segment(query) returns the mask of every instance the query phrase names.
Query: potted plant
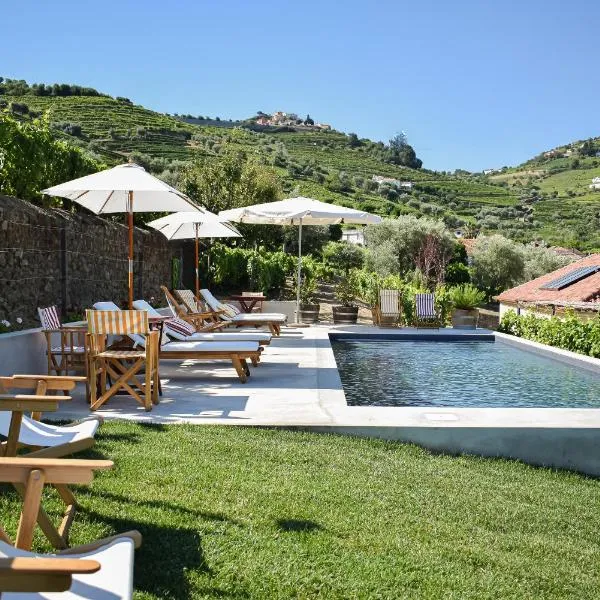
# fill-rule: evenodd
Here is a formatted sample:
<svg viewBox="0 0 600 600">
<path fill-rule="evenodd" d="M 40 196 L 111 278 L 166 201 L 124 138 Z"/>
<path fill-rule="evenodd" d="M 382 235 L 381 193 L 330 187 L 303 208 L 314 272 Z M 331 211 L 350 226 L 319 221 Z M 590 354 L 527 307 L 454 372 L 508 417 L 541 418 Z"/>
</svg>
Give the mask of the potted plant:
<svg viewBox="0 0 600 600">
<path fill-rule="evenodd" d="M 450 296 L 453 306 L 452 319 L 452 327 L 460 329 L 475 329 L 477 326 L 479 311 L 477 307 L 485 300 L 485 294 L 481 291 L 471 284 L 464 284 L 452 288 L 450 291 Z"/>
<path fill-rule="evenodd" d="M 335 295 L 337 301 L 341 304 L 332 306 L 334 324 L 356 324 L 358 315 L 358 306 L 356 302 L 356 276 L 352 273 L 340 280 L 337 286 Z"/>
<path fill-rule="evenodd" d="M 314 278 L 309 278 L 305 278 L 300 291 L 300 304 L 299 321 L 302 323 L 318 323 L 319 320 L 320 304 L 314 302 L 314 297 L 316 290 L 316 283 Z"/>
</svg>

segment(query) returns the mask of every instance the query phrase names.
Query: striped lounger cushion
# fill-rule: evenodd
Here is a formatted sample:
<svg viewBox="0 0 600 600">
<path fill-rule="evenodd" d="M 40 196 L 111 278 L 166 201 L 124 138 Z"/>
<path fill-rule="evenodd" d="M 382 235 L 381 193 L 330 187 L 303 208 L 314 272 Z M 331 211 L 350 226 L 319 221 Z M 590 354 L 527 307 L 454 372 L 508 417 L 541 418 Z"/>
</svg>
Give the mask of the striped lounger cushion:
<svg viewBox="0 0 600 600">
<path fill-rule="evenodd" d="M 184 340 L 188 337 L 194 334 L 196 330 L 192 325 L 181 319 L 175 317 L 170 319 L 165 322 L 165 327 L 172 336 L 180 340 Z"/>
</svg>

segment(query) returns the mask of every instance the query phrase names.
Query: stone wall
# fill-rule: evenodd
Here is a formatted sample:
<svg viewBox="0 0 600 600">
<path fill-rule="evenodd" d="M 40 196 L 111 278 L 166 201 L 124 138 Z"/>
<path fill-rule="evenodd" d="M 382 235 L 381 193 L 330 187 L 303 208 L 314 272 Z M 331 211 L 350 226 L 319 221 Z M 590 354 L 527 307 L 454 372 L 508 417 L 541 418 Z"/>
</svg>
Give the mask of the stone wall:
<svg viewBox="0 0 600 600">
<path fill-rule="evenodd" d="M 27 326 L 37 326 L 37 307 L 56 304 L 63 314 L 81 311 L 98 300 L 112 300 L 121 305 L 127 301 L 127 260 L 128 234 L 124 215 L 116 215 L 116 220 L 101 218 L 86 212 L 74 214 L 58 209 L 43 209 L 25 201 L 0 195 L 0 320 L 6 319 L 12 323 L 20 316 Z M 160 233 L 135 228 L 134 273 L 135 297 L 161 299 L 160 285 L 171 285 L 171 259 L 180 254 L 180 245 L 170 243 Z"/>
</svg>

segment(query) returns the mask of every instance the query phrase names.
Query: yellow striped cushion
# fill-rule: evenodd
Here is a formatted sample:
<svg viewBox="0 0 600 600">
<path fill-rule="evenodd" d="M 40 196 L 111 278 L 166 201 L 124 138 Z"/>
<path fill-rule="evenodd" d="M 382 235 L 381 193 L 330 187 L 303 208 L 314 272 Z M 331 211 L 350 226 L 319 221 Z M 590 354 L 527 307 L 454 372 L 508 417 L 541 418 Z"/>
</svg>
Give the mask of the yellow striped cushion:
<svg viewBox="0 0 600 600">
<path fill-rule="evenodd" d="M 88 325 L 88 332 L 94 334 L 110 334 L 115 335 L 138 334 L 146 335 L 149 331 L 147 311 L 127 310 L 118 311 L 92 310 L 87 310 L 86 313 Z"/>
</svg>

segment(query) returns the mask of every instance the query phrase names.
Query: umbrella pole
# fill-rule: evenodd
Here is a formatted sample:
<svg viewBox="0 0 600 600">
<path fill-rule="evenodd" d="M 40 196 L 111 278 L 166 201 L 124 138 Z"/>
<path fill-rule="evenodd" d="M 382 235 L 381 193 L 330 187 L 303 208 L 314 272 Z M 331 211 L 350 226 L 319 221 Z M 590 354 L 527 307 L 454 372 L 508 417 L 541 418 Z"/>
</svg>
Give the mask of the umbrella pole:
<svg viewBox="0 0 600 600">
<path fill-rule="evenodd" d="M 128 263 L 128 303 L 130 311 L 133 307 L 133 258 L 134 252 L 133 229 L 133 192 L 129 190 L 128 195 L 127 213 L 128 217 L 129 248 Z"/>
<path fill-rule="evenodd" d="M 296 324 L 300 324 L 300 319 L 299 315 L 300 311 L 300 297 L 301 275 L 302 251 L 302 218 L 300 218 L 299 227 L 298 250 L 298 256 L 297 279 L 297 293 L 296 320 Z"/>
<path fill-rule="evenodd" d="M 199 296 L 200 283 L 199 278 L 199 249 L 198 226 L 198 222 L 195 225 L 195 289 L 196 299 L 198 302 Z"/>
</svg>

